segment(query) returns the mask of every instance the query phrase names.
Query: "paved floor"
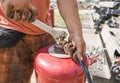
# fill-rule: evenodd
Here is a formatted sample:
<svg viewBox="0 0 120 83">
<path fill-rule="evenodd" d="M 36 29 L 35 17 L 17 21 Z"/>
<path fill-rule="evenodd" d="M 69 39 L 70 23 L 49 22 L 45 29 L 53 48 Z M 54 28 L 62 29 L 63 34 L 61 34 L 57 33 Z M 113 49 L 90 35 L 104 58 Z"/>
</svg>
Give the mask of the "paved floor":
<svg viewBox="0 0 120 83">
<path fill-rule="evenodd" d="M 102 68 L 102 70 L 98 70 L 97 67 L 98 67 L 97 62 L 89 66 L 89 70 L 92 77 L 93 83 L 120 83 L 120 82 L 116 81 L 111 78 L 110 70 L 109 67 L 110 69 L 109 65 L 112 63 L 108 60 L 108 55 L 106 53 L 102 56 L 105 56 L 105 63 L 101 65 L 98 66 L 101 68 Z M 97 35 L 93 33 L 95 32 L 95 31 L 91 29 L 84 29 L 83 31 L 84 35 L 85 43 L 86 41 L 87 50 L 90 48 L 98 46 L 102 48 L 103 48 L 101 40 L 98 34 Z M 92 74 L 91 72 L 92 70 Z"/>
<path fill-rule="evenodd" d="M 35 72 L 33 70 L 33 74 L 31 78 L 31 83 L 36 83 Z"/>
</svg>

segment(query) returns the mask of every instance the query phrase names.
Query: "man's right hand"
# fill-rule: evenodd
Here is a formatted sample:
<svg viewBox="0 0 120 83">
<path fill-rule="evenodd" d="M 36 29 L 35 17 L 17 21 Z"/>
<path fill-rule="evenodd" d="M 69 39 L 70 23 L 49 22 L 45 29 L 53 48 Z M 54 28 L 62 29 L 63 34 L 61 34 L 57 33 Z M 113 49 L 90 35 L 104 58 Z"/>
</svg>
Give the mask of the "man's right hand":
<svg viewBox="0 0 120 83">
<path fill-rule="evenodd" d="M 36 18 L 38 14 L 37 10 L 32 2 L 32 0 L 3 0 L 1 1 L 5 12 L 6 17 L 7 17 L 15 21 L 20 21 L 33 22 Z"/>
</svg>

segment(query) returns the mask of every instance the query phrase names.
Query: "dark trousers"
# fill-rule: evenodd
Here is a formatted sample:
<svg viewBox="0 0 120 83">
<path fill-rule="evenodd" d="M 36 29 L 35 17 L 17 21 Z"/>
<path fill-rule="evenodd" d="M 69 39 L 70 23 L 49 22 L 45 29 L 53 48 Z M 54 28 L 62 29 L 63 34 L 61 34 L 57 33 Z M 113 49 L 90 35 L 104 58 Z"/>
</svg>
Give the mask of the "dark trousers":
<svg viewBox="0 0 120 83">
<path fill-rule="evenodd" d="M 32 74 L 33 68 L 33 63 L 35 55 L 39 49 L 49 44 L 54 43 L 54 41 L 53 39 L 50 35 L 45 33 L 45 34 L 38 35 L 32 36 L 34 35 L 25 35 L 25 37 L 17 43 L 14 47 L 8 48 L 0 48 L 0 83 L 30 83 L 30 79 Z"/>
</svg>

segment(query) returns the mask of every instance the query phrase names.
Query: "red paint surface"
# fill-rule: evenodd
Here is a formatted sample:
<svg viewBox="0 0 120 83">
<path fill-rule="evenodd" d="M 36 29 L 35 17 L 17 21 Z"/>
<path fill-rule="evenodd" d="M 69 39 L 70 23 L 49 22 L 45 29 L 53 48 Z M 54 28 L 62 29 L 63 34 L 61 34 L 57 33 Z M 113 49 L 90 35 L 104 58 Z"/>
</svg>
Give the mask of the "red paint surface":
<svg viewBox="0 0 120 83">
<path fill-rule="evenodd" d="M 50 7 L 48 16 L 47 20 L 49 24 L 49 26 L 54 27 L 54 10 L 55 9 L 51 8 Z"/>
<path fill-rule="evenodd" d="M 48 53 L 48 48 L 51 46 L 46 46 L 48 47 L 45 47 L 39 51 L 35 58 L 34 66 L 35 68 L 37 83 L 85 83 L 86 78 L 83 70 L 81 66 L 79 66 L 72 61 L 72 59 L 64 59 L 56 58 L 52 56 Z M 86 57 L 84 57 L 84 60 L 87 64 L 87 61 Z"/>
</svg>

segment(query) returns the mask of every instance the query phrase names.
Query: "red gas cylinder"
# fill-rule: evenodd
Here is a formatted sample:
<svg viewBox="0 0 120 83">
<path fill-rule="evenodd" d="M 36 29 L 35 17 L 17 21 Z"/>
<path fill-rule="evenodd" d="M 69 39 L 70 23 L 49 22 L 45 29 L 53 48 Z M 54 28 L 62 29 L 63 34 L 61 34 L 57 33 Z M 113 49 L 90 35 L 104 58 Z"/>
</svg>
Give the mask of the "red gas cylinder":
<svg viewBox="0 0 120 83">
<path fill-rule="evenodd" d="M 58 54 L 56 54 L 52 51 L 50 51 L 54 49 L 52 48 L 51 50 L 51 47 L 55 46 L 53 44 L 52 46 L 50 45 L 48 46 L 47 46 L 43 48 L 40 50 L 39 51 L 35 58 L 34 66 L 35 68 L 36 75 L 36 79 L 37 83 L 85 83 L 86 77 L 83 70 L 81 66 L 77 66 L 79 65 L 75 64 L 74 60 L 73 62 L 72 59 L 63 57 L 61 58 L 56 57 L 56 55 L 62 56 Z M 87 66 L 87 59 L 88 58 L 84 57 L 84 60 Z"/>
</svg>

